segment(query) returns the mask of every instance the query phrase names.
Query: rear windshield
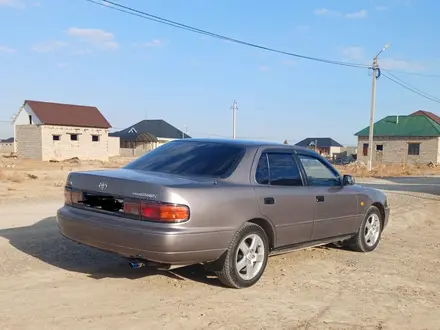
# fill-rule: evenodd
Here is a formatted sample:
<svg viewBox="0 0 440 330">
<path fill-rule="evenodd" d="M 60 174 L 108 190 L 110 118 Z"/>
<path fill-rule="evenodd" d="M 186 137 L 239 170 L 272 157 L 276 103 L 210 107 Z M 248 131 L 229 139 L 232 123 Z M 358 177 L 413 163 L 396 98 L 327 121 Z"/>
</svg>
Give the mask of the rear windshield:
<svg viewBox="0 0 440 330">
<path fill-rule="evenodd" d="M 221 178 L 228 177 L 235 169 L 243 156 L 245 152 L 245 148 L 240 146 L 226 144 L 215 142 L 193 142 L 189 140 L 180 140 L 166 143 L 141 157 L 124 167 L 126 169 L 140 170 L 182 175 L 188 175 L 203 176 Z"/>
</svg>

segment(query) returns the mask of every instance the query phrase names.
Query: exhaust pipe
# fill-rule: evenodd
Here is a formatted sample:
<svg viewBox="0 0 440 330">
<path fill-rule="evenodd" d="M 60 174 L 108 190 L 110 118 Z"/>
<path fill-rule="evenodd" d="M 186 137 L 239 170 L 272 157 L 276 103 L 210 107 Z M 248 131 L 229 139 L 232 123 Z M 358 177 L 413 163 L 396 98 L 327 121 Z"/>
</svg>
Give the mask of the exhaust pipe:
<svg viewBox="0 0 440 330">
<path fill-rule="evenodd" d="M 132 261 L 134 262 L 130 262 L 129 265 L 132 269 L 138 269 L 146 266 L 147 265 L 143 262 L 139 261 Z"/>
<path fill-rule="evenodd" d="M 156 268 L 162 270 L 169 270 L 171 267 L 172 266 L 168 264 L 164 264 L 150 261 L 141 259 L 131 259 L 131 261 L 129 263 L 130 268 L 135 269 L 137 269 L 145 267 L 151 267 Z"/>
</svg>

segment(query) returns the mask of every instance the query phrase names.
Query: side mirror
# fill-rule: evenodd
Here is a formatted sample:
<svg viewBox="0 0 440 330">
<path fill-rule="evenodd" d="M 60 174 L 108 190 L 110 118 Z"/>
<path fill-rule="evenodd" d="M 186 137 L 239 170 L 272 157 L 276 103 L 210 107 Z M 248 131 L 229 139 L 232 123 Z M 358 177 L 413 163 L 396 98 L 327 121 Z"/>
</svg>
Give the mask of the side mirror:
<svg viewBox="0 0 440 330">
<path fill-rule="evenodd" d="M 355 184 L 355 180 L 353 176 L 349 175 L 344 175 L 343 178 L 343 184 L 344 186 L 349 185 L 353 185 Z"/>
</svg>

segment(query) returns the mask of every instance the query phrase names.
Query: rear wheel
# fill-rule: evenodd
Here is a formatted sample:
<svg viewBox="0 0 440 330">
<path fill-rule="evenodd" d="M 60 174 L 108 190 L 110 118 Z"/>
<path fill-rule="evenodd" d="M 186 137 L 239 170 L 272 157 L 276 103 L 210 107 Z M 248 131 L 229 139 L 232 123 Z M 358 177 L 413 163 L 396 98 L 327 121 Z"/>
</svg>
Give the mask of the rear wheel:
<svg viewBox="0 0 440 330">
<path fill-rule="evenodd" d="M 362 252 L 370 252 L 376 249 L 378 245 L 381 238 L 382 230 L 382 225 L 381 214 L 378 208 L 372 205 L 368 211 L 356 235 L 355 235 L 344 244 L 346 246 L 355 251 Z"/>
<path fill-rule="evenodd" d="M 267 235 L 261 227 L 252 223 L 246 223 L 238 230 L 231 243 L 226 255 L 222 270 L 215 272 L 221 282 L 225 285 L 232 288 L 243 288 L 252 286 L 260 279 L 266 267 L 268 258 L 269 246 Z"/>
</svg>

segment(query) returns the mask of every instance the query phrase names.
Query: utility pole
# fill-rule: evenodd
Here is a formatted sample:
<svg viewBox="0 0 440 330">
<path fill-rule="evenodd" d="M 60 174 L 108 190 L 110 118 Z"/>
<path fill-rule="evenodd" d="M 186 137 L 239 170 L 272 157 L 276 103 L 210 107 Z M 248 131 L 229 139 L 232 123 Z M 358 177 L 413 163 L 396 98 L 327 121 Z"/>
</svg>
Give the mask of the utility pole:
<svg viewBox="0 0 440 330">
<path fill-rule="evenodd" d="M 379 55 L 390 46 L 387 43 L 382 49 L 373 59 L 372 70 L 372 92 L 371 97 L 370 120 L 369 134 L 368 153 L 368 171 L 372 171 L 373 155 L 373 146 L 374 126 L 374 118 L 375 106 L 376 90 L 377 70 L 379 69 L 378 60 Z"/>
<path fill-rule="evenodd" d="M 238 108 L 237 105 L 237 103 L 234 99 L 233 106 L 231 108 L 233 111 L 233 139 L 236 139 L 236 112 Z"/>
</svg>

